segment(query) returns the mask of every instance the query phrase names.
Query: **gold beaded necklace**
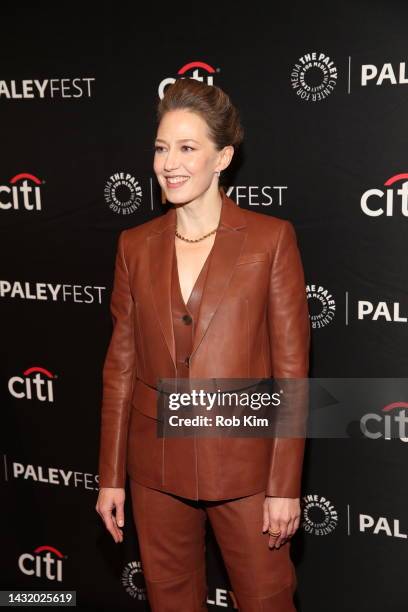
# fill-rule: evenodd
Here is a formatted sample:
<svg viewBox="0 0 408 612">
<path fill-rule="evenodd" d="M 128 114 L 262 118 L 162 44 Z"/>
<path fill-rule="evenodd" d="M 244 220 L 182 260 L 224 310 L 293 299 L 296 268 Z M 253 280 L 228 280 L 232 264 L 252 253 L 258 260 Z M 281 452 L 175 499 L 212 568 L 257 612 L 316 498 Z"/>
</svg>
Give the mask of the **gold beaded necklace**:
<svg viewBox="0 0 408 612">
<path fill-rule="evenodd" d="M 204 239 L 213 234 L 218 230 L 220 222 L 221 217 L 221 215 L 217 226 L 215 229 L 199 238 L 195 239 L 189 239 L 179 234 L 176 227 L 175 234 L 176 236 L 181 239 L 187 242 L 193 243 L 198 242 Z M 219 172 L 218 175 L 219 177 Z"/>
<path fill-rule="evenodd" d="M 180 235 L 177 230 L 176 228 L 175 233 L 175 235 L 179 238 L 183 240 L 188 242 L 193 243 L 200 241 L 213 234 L 217 231 L 218 227 L 201 237 L 196 239 L 189 239 Z"/>
</svg>

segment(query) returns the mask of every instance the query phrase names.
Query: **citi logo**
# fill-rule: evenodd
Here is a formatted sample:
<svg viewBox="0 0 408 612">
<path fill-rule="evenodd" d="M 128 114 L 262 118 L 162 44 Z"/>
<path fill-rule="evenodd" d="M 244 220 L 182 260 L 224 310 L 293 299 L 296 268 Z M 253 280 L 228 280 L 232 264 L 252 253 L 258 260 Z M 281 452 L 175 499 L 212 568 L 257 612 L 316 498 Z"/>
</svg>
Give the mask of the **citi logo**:
<svg viewBox="0 0 408 612">
<path fill-rule="evenodd" d="M 14 176 L 10 181 L 10 185 L 0 185 L 0 210 L 8 210 L 12 209 L 17 210 L 37 211 L 41 210 L 41 197 L 40 186 L 43 182 L 34 175 L 27 173 L 21 173 Z"/>
<path fill-rule="evenodd" d="M 177 73 L 179 78 L 189 78 L 194 79 L 212 86 L 213 84 L 213 75 L 220 70 L 217 70 L 207 63 L 199 61 L 194 61 L 186 64 L 179 69 Z M 164 96 L 164 91 L 167 86 L 173 84 L 176 80 L 176 78 L 169 77 L 162 80 L 159 85 L 158 93 L 161 100 Z"/>
<path fill-rule="evenodd" d="M 377 439 L 381 438 L 388 441 L 394 438 L 398 439 L 403 442 L 408 442 L 406 427 L 408 422 L 408 417 L 406 411 L 408 407 L 408 402 L 402 401 L 396 401 L 383 407 L 382 414 L 372 413 L 365 414 L 360 420 L 360 427 L 363 434 L 366 438 L 373 439 Z"/>
<path fill-rule="evenodd" d="M 361 200 L 361 208 L 364 214 L 371 217 L 386 216 L 394 216 L 394 214 L 402 214 L 402 216 L 408 217 L 408 173 L 400 173 L 389 178 L 384 184 L 385 189 L 370 189 L 363 193 Z M 395 184 L 403 181 L 398 190 Z"/>
<path fill-rule="evenodd" d="M 46 578 L 52 581 L 62 582 L 62 572 L 63 568 L 62 563 L 64 556 L 59 550 L 51 546 L 44 545 L 38 547 L 31 553 L 23 553 L 18 559 L 18 567 L 23 574 L 40 578 Z"/>
<path fill-rule="evenodd" d="M 41 367 L 31 367 L 24 371 L 22 376 L 14 376 L 9 379 L 8 384 L 8 389 L 11 395 L 17 399 L 26 399 L 30 400 L 35 399 L 44 402 L 54 402 L 53 382 L 56 376 L 46 369 Z"/>
</svg>

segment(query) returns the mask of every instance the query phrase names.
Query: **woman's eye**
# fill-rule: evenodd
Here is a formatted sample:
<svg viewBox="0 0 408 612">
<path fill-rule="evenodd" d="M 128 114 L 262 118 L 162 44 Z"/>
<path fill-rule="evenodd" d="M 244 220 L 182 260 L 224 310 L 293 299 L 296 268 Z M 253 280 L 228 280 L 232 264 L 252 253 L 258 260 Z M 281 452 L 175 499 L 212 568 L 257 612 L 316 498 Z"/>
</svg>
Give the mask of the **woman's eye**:
<svg viewBox="0 0 408 612">
<path fill-rule="evenodd" d="M 155 151 L 159 153 L 163 151 L 164 149 L 164 147 L 159 145 L 155 145 L 154 148 Z M 193 147 L 187 146 L 188 145 L 183 145 L 182 148 L 182 150 L 187 150 L 191 151 L 194 150 Z"/>
</svg>

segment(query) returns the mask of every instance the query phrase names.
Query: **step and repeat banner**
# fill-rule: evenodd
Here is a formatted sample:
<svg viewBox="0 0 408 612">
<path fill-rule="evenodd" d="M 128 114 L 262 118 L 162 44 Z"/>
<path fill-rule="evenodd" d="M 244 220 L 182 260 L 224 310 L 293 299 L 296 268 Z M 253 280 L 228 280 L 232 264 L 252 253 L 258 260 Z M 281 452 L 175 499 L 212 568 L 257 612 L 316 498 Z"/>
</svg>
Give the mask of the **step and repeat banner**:
<svg viewBox="0 0 408 612">
<path fill-rule="evenodd" d="M 223 182 L 227 194 L 245 209 L 290 220 L 295 226 L 304 265 L 312 331 L 311 378 L 357 378 L 389 380 L 391 402 L 383 407 L 381 393 L 372 395 L 372 412 L 380 411 L 365 430 L 356 422 L 345 437 L 323 436 L 307 440 L 302 489 L 302 522 L 290 546 L 298 577 L 296 605 L 301 612 L 406 611 L 408 588 L 405 574 L 408 561 L 408 499 L 405 474 L 408 448 L 404 426 L 408 397 L 393 390 L 391 379 L 407 376 L 408 261 L 407 256 L 408 179 L 407 114 L 408 89 L 407 4 L 403 2 L 340 2 L 323 5 L 292 2 L 289 7 L 221 4 L 180 7 L 143 6 L 121 1 L 89 5 L 66 1 L 53 6 L 22 3 L 0 7 L 2 42 L 0 80 L 1 154 L 0 181 L 1 430 L 2 550 L 1 589 L 76 591 L 77 607 L 149 609 L 127 485 L 125 538 L 116 546 L 95 510 L 98 491 L 98 453 L 103 364 L 112 329 L 109 306 L 118 233 L 166 212 L 153 170 L 156 105 L 171 82 L 184 77 L 223 87 L 241 111 L 246 138 Z M 217 545 L 209 525 L 207 536 L 208 610 L 238 609 Z M 392 422 L 400 423 L 399 435 L 389 435 Z"/>
</svg>

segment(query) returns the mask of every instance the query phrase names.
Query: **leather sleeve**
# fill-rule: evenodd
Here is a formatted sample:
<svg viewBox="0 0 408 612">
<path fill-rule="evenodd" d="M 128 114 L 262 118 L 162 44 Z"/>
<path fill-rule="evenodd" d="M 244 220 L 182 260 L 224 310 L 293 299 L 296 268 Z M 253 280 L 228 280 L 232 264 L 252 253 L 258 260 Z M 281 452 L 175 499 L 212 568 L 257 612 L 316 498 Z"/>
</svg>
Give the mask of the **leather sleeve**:
<svg viewBox="0 0 408 612">
<path fill-rule="evenodd" d="M 297 243 L 295 230 L 291 222 L 284 220 L 279 236 L 271 270 L 268 306 L 268 318 L 272 363 L 272 377 L 276 379 L 304 379 L 286 385 L 290 392 L 287 397 L 290 409 L 300 424 L 307 419 L 308 391 L 307 380 L 309 368 L 310 324 L 303 267 Z M 296 437 L 283 436 L 274 438 L 273 443 L 266 495 L 270 496 L 298 498 L 301 493 L 301 480 L 305 443 L 305 437 L 297 434 Z M 299 415 L 295 414 L 299 408 Z"/>
<path fill-rule="evenodd" d="M 114 282 L 111 296 L 110 307 L 113 325 L 113 331 L 103 367 L 103 395 L 101 413 L 100 448 L 99 453 L 99 487 L 125 487 L 126 473 L 127 441 L 131 399 L 136 368 L 135 359 L 134 324 L 134 304 L 130 289 L 128 269 L 126 264 L 124 250 L 124 237 L 127 230 L 123 230 L 119 237 L 115 262 Z"/>
</svg>

